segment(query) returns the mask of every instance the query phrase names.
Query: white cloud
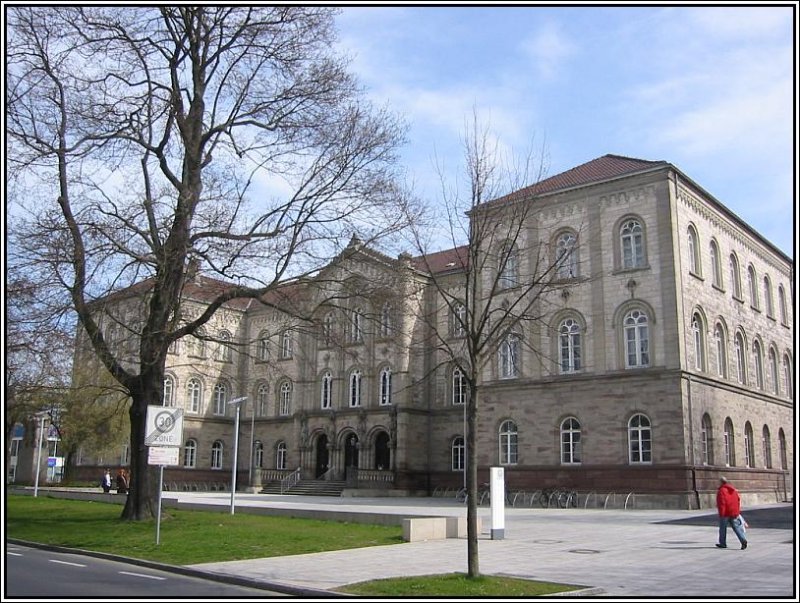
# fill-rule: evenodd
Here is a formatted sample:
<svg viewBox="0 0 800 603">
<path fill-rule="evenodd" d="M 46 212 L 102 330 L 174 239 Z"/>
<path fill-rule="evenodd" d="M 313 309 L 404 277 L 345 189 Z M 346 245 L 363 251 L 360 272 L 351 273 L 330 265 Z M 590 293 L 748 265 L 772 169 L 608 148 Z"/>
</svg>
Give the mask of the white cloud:
<svg viewBox="0 0 800 603">
<path fill-rule="evenodd" d="M 575 54 L 577 48 L 561 29 L 560 25 L 552 22 L 547 22 L 539 30 L 521 44 L 522 51 L 532 60 L 539 77 L 552 80 L 563 66 L 566 60 Z"/>
</svg>

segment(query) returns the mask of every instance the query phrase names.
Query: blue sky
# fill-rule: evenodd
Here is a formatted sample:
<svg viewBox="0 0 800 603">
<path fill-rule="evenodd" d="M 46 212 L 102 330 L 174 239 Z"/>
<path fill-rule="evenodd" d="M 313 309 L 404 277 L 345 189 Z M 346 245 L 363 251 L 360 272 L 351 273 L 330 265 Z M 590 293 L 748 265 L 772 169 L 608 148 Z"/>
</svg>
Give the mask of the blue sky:
<svg viewBox="0 0 800 603">
<path fill-rule="evenodd" d="M 346 7 L 337 19 L 342 50 L 353 56 L 352 68 L 375 102 L 403 115 L 410 127 L 402 158 L 418 194 L 432 201 L 441 198 L 433 156 L 454 179 L 463 162 L 460 141 L 473 108 L 502 144 L 518 154 L 545 143 L 547 175 L 552 175 L 608 153 L 672 163 L 789 256 L 794 258 L 796 144 L 793 16 L 794 3 L 780 7 L 590 6 L 395 6 Z"/>
</svg>

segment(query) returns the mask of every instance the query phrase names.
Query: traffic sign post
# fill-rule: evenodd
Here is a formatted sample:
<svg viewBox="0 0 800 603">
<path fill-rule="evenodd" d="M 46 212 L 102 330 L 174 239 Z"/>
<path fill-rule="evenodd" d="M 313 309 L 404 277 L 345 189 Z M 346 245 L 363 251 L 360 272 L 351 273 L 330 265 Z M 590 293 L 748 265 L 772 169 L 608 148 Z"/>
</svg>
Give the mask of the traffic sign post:
<svg viewBox="0 0 800 603">
<path fill-rule="evenodd" d="M 147 409 L 145 443 L 148 447 L 148 464 L 160 466 L 159 475 L 158 503 L 156 529 L 156 545 L 160 544 L 161 499 L 162 499 L 164 466 L 175 466 L 179 464 L 180 451 L 183 437 L 183 409 L 154 405 L 149 405 Z"/>
</svg>

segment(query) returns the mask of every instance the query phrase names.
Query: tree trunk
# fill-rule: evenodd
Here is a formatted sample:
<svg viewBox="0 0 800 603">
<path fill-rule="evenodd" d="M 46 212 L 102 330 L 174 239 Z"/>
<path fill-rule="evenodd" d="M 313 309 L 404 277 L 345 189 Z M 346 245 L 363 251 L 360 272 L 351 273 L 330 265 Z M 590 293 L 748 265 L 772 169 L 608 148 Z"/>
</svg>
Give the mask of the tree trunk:
<svg viewBox="0 0 800 603">
<path fill-rule="evenodd" d="M 467 520 L 468 554 L 468 577 L 473 578 L 480 576 L 479 565 L 477 518 L 477 508 L 478 504 L 477 497 L 477 474 L 476 418 L 478 399 L 478 388 L 474 386 L 474 379 L 470 387 L 470 393 L 467 404 Z"/>
<path fill-rule="evenodd" d="M 148 448 L 145 444 L 147 409 L 149 405 L 162 405 L 163 375 L 159 380 L 158 373 L 163 374 L 163 370 L 150 372 L 142 376 L 139 387 L 131 389 L 132 401 L 129 411 L 131 432 L 130 445 L 130 468 L 127 500 L 122 512 L 121 519 L 136 521 L 155 518 L 157 514 L 158 481 L 155 468 L 151 469 L 148 465 Z"/>
</svg>

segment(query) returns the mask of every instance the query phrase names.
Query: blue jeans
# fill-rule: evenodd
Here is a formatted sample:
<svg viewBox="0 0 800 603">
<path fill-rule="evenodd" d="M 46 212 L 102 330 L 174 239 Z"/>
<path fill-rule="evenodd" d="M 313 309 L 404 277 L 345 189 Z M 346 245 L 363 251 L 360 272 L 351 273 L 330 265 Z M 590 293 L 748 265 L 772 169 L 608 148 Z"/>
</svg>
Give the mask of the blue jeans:
<svg viewBox="0 0 800 603">
<path fill-rule="evenodd" d="M 742 522 L 739 518 L 729 517 L 719 517 L 719 544 L 725 546 L 726 546 L 727 531 L 728 524 L 731 526 L 738 539 L 742 544 L 746 542 L 746 538 Z"/>
</svg>

